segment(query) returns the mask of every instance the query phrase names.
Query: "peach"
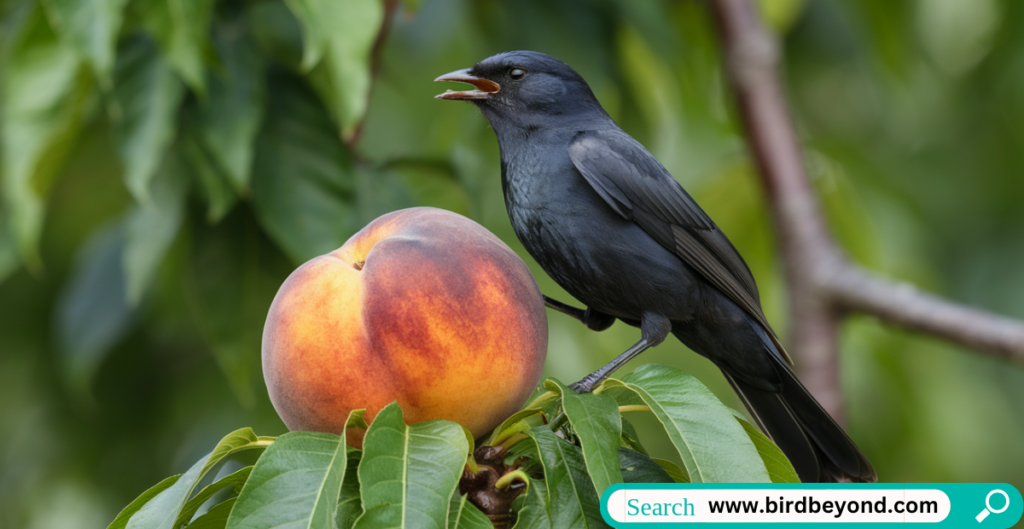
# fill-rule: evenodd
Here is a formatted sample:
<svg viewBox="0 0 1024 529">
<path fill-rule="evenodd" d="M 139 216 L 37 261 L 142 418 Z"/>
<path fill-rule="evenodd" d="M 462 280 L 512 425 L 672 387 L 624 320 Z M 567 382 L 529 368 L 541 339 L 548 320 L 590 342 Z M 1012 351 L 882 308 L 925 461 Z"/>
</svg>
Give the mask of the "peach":
<svg viewBox="0 0 1024 529">
<path fill-rule="evenodd" d="M 289 429 L 340 433 L 350 410 L 365 408 L 367 421 L 391 401 L 399 401 L 408 423 L 444 418 L 464 425 L 476 438 L 484 435 L 523 405 L 537 386 L 546 356 L 547 324 L 543 298 L 527 266 L 507 245 L 480 225 L 458 214 L 434 208 L 413 208 L 382 215 L 353 236 L 341 248 L 304 263 L 285 280 L 270 307 L 262 342 L 263 373 L 273 405 Z M 361 434 L 351 441 L 360 444 Z"/>
</svg>

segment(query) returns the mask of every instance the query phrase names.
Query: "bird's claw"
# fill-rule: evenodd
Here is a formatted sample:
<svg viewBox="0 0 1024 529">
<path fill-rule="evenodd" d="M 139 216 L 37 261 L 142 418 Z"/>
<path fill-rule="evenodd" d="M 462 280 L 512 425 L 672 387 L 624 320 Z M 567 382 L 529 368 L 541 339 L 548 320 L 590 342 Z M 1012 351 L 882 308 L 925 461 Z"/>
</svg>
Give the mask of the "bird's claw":
<svg viewBox="0 0 1024 529">
<path fill-rule="evenodd" d="M 569 388 L 578 394 L 590 393 L 600 384 L 601 380 L 588 375 L 579 381 L 569 385 Z"/>
</svg>

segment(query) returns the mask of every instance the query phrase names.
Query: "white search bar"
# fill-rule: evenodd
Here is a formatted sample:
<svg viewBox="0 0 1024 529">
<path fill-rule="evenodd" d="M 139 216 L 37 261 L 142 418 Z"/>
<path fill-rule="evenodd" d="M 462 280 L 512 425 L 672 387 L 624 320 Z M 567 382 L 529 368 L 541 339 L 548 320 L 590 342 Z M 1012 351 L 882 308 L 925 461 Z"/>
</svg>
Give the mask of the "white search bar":
<svg viewBox="0 0 1024 529">
<path fill-rule="evenodd" d="M 856 490 L 814 489 L 623 489 L 614 491 L 608 498 L 607 513 L 615 521 L 625 523 L 776 523 L 784 522 L 827 523 L 935 523 L 943 521 L 950 514 L 951 502 L 946 493 L 935 489 L 876 489 Z"/>
</svg>

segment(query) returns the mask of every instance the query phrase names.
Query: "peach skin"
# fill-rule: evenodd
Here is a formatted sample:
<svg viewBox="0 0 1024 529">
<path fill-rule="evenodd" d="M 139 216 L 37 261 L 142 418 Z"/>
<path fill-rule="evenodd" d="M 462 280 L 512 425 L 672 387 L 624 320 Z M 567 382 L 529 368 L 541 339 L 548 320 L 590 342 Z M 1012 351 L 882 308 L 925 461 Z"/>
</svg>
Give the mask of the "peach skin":
<svg viewBox="0 0 1024 529">
<path fill-rule="evenodd" d="M 525 263 L 496 236 L 466 217 L 438 208 L 411 208 L 383 215 L 352 236 L 341 248 L 308 261 L 293 272 L 281 286 L 271 306 L 263 333 L 262 356 L 264 376 L 274 407 L 289 429 L 340 433 L 350 410 L 365 408 L 368 422 L 383 407 L 397 399 L 409 424 L 432 419 L 448 419 L 462 424 L 476 437 L 483 436 L 524 404 L 538 383 L 546 356 L 548 334 L 544 303 L 537 285 Z M 361 433 L 349 439 L 361 445 Z"/>
</svg>

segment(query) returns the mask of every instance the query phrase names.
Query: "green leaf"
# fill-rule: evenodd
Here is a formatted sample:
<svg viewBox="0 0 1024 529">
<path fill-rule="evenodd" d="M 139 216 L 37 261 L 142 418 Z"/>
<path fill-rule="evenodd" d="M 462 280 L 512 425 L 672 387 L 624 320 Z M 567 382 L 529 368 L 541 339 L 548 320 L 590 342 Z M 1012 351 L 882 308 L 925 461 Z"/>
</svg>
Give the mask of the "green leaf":
<svg viewBox="0 0 1024 529">
<path fill-rule="evenodd" d="M 638 434 L 632 424 L 624 418 L 621 418 L 622 426 L 621 446 L 641 453 L 645 455 L 649 455 L 647 451 L 640 442 Z"/>
<path fill-rule="evenodd" d="M 517 425 L 517 423 L 535 415 L 542 413 L 540 410 L 527 408 L 519 411 L 515 413 L 502 422 L 498 427 L 493 430 L 488 440 L 482 444 L 486 445 L 493 446 L 500 436 L 510 428 Z M 525 432 L 525 427 L 519 426 L 523 427 Z"/>
<path fill-rule="evenodd" d="M 176 483 L 183 476 L 178 474 L 167 478 L 147 490 L 122 510 L 107 529 L 125 529 L 131 517 L 153 498 Z"/>
<path fill-rule="evenodd" d="M 336 516 L 336 528 L 341 529 L 351 529 L 363 511 L 361 502 L 358 475 L 358 467 L 360 463 L 362 452 L 357 449 L 349 448 L 347 466 L 339 498 Z"/>
<path fill-rule="evenodd" d="M 184 216 L 186 194 L 190 180 L 189 168 L 179 153 L 172 149 L 164 158 L 156 175 L 149 185 L 149 201 L 135 205 L 126 220 L 126 242 L 123 265 L 126 276 L 128 304 L 136 306 L 149 286 L 164 256 L 177 235 Z"/>
<path fill-rule="evenodd" d="M 126 529 L 176 529 L 175 524 L 176 520 L 196 486 L 207 473 L 228 457 L 244 450 L 262 450 L 272 443 L 269 439 L 257 437 L 250 428 L 243 428 L 229 434 L 220 441 L 211 453 L 198 461 L 171 486 L 154 497 L 140 509 L 128 522 Z"/>
<path fill-rule="evenodd" d="M 239 496 L 227 524 L 227 529 L 300 527 L 310 529 L 332 529 L 338 499 L 347 463 L 345 436 L 316 432 L 290 432 L 279 437 L 261 456 Z"/>
<path fill-rule="evenodd" d="M 579 448 L 558 437 L 545 426 L 530 429 L 529 435 L 536 443 L 543 468 L 548 497 L 546 502 L 552 528 L 586 528 L 607 527 L 600 514 L 600 501 L 590 477 L 587 474 L 583 455 Z"/>
<path fill-rule="evenodd" d="M 246 24 L 259 48 L 262 54 L 279 63 L 297 71 L 303 57 L 303 29 L 291 10 L 283 2 L 256 2 L 246 4 L 245 17 Z"/>
<path fill-rule="evenodd" d="M 517 519 L 516 524 L 513 529 L 552 529 L 551 521 L 548 512 L 547 498 L 548 498 L 546 485 L 540 480 L 531 480 L 529 487 L 525 494 L 525 500 L 522 507 L 517 514 Z"/>
<path fill-rule="evenodd" d="M 128 188 L 137 201 L 147 204 L 150 200 L 149 185 L 174 138 L 176 125 L 175 120 L 178 107 L 185 92 L 182 84 L 174 74 L 172 68 L 153 43 L 147 39 L 137 38 L 119 53 L 115 74 L 115 114 L 118 119 L 118 134 L 119 152 L 125 167 L 124 177 Z"/>
<path fill-rule="evenodd" d="M 212 224 L 219 222 L 233 207 L 238 202 L 238 195 L 227 177 L 212 158 L 212 153 L 208 153 L 200 142 L 190 134 L 183 136 L 180 140 L 180 147 L 183 155 L 191 167 L 199 183 L 208 205 L 207 212 L 207 220 Z"/>
<path fill-rule="evenodd" d="M 234 20 L 229 23 L 215 25 L 214 46 L 224 68 L 211 75 L 208 98 L 200 102 L 198 113 L 199 136 L 238 194 L 248 193 L 256 138 L 263 117 L 265 100 L 264 61 L 241 26 L 243 20 Z"/>
<path fill-rule="evenodd" d="M 599 393 L 610 387 L 626 388 L 638 395 L 660 421 L 678 452 L 693 482 L 770 482 L 767 471 L 751 439 L 733 417 L 731 410 L 723 404 L 697 379 L 675 368 L 648 363 L 620 380 L 608 379 L 599 389 Z"/>
<path fill-rule="evenodd" d="M 170 487 L 154 497 L 140 509 L 128 522 L 126 529 L 174 529 L 174 523 L 180 511 L 203 475 L 203 469 L 210 460 L 209 454 L 198 461 Z"/>
<path fill-rule="evenodd" d="M 437 420 L 406 426 L 398 403 L 392 403 L 379 412 L 365 434 L 363 456 L 358 472 L 365 512 L 356 522 L 355 528 L 406 527 L 445 529 L 450 497 L 455 491 L 469 453 L 469 448 L 462 427 L 450 421 Z"/>
<path fill-rule="evenodd" d="M 18 252 L 28 268 L 38 270 L 42 267 L 37 248 L 45 212 L 45 202 L 57 171 L 76 140 L 82 120 L 92 100 L 91 84 L 80 66 L 80 59 L 73 49 L 59 42 L 39 9 L 33 9 L 15 30 L 6 54 L 2 81 L 0 107 L 4 117 L 0 122 L 0 169 L 10 231 L 17 243 Z"/>
<path fill-rule="evenodd" d="M 51 24 L 64 41 L 66 46 L 80 53 L 89 63 L 103 85 L 109 86 L 112 71 L 114 64 L 116 40 L 122 24 L 122 11 L 128 0 L 43 0 L 43 5 L 47 10 Z"/>
<path fill-rule="evenodd" d="M 370 61 L 373 44 L 384 22 L 384 3 L 379 0 L 350 0 L 346 2 L 338 2 L 330 0 L 285 0 L 303 26 L 305 38 L 305 48 L 302 66 L 304 70 L 310 70 L 323 58 L 328 72 L 329 86 L 324 94 L 335 114 L 346 142 L 351 137 L 365 113 L 368 106 L 372 75 Z"/>
<path fill-rule="evenodd" d="M 240 489 L 248 479 L 254 466 L 247 466 L 205 487 L 187 502 L 177 517 L 174 527 L 181 527 L 190 522 L 199 508 L 215 494 L 229 487 L 236 489 Z"/>
<path fill-rule="evenodd" d="M 211 453 L 208 462 L 202 469 L 201 474 L 205 475 L 217 465 L 228 458 L 242 451 L 255 450 L 264 450 L 274 442 L 274 438 L 256 436 L 251 428 L 246 427 L 237 430 L 227 435 L 219 441 L 217 445 Z"/>
<path fill-rule="evenodd" d="M 486 515 L 481 512 L 478 508 L 468 501 L 468 495 L 453 494 L 449 505 L 448 520 L 448 529 L 493 529 L 493 525 Z"/>
<path fill-rule="evenodd" d="M 285 0 L 286 4 L 302 25 L 303 37 L 303 54 L 301 68 L 306 71 L 310 70 L 319 63 L 326 51 L 327 43 L 327 33 L 329 29 L 326 24 L 321 24 L 322 17 L 321 10 L 321 0 Z"/>
<path fill-rule="evenodd" d="M 625 448 L 618 449 L 619 462 L 624 482 L 629 483 L 675 483 L 675 481 L 662 467 L 648 456 L 639 452 Z"/>
<path fill-rule="evenodd" d="M 206 93 L 204 58 L 209 52 L 209 28 L 212 12 L 213 0 L 147 0 L 143 5 L 142 17 L 144 25 L 156 38 L 162 50 L 175 70 L 195 92 L 202 95 Z"/>
<path fill-rule="evenodd" d="M 555 379 L 547 379 L 544 384 L 545 389 L 561 392 L 563 409 L 579 441 L 588 472 L 599 497 L 608 486 L 624 481 L 620 470 L 618 450 L 620 445 L 622 426 L 617 402 L 609 396 L 592 393 L 581 395 L 563 385 Z"/>
<path fill-rule="evenodd" d="M 64 368 L 74 391 L 81 397 L 88 394 L 88 388 L 94 374 L 110 350 L 131 327 L 133 310 L 126 302 L 126 287 L 122 264 L 126 238 L 123 224 L 116 224 L 101 228 L 83 244 L 71 275 L 58 299 L 55 324 L 58 348 L 61 354 Z"/>
<path fill-rule="evenodd" d="M 754 444 L 766 468 L 772 483 L 800 483 L 800 479 L 789 460 L 773 441 L 763 434 L 759 429 L 742 418 L 736 417 L 739 422 Z"/>
<path fill-rule="evenodd" d="M 206 513 L 195 519 L 192 523 L 188 525 L 188 529 L 225 529 L 228 518 L 236 502 L 237 498 L 231 498 L 214 506 Z"/>
<path fill-rule="evenodd" d="M 300 81 L 289 75 L 280 74 L 273 77 L 270 87 L 269 112 L 258 140 L 253 172 L 253 196 L 256 213 L 267 233 L 294 262 L 300 263 L 338 248 L 361 227 L 356 209 L 352 205 L 357 190 L 350 158 L 339 141 L 319 101 Z"/>
<path fill-rule="evenodd" d="M 677 483 L 690 483 L 691 481 L 688 474 L 685 469 L 682 468 L 673 462 L 658 458 L 652 458 L 652 460 L 660 466 Z"/>
</svg>

